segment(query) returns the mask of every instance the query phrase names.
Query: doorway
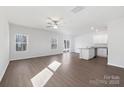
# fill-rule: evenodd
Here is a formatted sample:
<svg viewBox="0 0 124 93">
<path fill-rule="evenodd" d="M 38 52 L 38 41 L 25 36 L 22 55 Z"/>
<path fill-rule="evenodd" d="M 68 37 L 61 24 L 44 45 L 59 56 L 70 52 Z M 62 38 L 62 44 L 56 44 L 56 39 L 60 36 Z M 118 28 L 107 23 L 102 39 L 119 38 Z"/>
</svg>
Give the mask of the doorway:
<svg viewBox="0 0 124 93">
<path fill-rule="evenodd" d="M 70 52 L 70 41 L 68 40 L 64 40 L 64 48 L 63 52 Z"/>
</svg>

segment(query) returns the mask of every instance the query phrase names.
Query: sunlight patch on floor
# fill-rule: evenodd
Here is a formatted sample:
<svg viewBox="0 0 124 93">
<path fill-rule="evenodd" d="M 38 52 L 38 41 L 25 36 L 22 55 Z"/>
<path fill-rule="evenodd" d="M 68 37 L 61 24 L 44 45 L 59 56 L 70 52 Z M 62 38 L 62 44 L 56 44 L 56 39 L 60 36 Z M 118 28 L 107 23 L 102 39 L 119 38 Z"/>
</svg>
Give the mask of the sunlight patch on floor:
<svg viewBox="0 0 124 93">
<path fill-rule="evenodd" d="M 52 77 L 53 73 L 52 71 L 51 71 L 47 68 L 46 68 L 43 70 L 31 79 L 32 83 L 34 87 L 40 87 L 44 86 L 51 77 Z"/>
<path fill-rule="evenodd" d="M 35 87 L 43 87 L 53 75 L 56 70 L 60 67 L 61 63 L 57 61 L 53 61 L 52 63 L 48 65 L 49 66 L 45 68 L 31 79 L 32 85 Z"/>
<path fill-rule="evenodd" d="M 56 61 L 55 61 L 49 65 L 48 68 L 52 70 L 52 71 L 56 71 L 59 67 L 59 66 L 62 64 Z"/>
</svg>

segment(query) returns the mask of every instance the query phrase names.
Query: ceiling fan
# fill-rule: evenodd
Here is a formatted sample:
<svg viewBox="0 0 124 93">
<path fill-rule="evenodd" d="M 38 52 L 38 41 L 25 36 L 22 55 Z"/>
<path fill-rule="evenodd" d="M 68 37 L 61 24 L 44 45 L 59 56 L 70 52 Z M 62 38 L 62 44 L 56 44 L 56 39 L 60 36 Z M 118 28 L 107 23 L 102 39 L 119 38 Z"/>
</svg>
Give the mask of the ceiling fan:
<svg viewBox="0 0 124 93">
<path fill-rule="evenodd" d="M 51 28 L 58 29 L 58 28 L 61 23 L 62 18 L 56 18 L 48 17 L 47 28 Z"/>
</svg>

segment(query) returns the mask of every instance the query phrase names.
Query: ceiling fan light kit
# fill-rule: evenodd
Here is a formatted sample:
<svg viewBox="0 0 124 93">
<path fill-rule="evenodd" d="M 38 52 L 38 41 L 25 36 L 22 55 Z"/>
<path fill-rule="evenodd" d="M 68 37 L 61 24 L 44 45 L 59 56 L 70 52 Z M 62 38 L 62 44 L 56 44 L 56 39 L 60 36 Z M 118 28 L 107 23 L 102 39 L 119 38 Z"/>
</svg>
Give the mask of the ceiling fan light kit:
<svg viewBox="0 0 124 93">
<path fill-rule="evenodd" d="M 56 25 L 53 26 L 54 29 L 58 29 L 58 26 Z"/>
<path fill-rule="evenodd" d="M 58 29 L 58 28 L 60 24 L 60 20 L 61 22 L 62 18 L 54 17 L 48 17 L 48 21 L 50 22 L 47 22 L 47 28 L 49 28 Z"/>
</svg>

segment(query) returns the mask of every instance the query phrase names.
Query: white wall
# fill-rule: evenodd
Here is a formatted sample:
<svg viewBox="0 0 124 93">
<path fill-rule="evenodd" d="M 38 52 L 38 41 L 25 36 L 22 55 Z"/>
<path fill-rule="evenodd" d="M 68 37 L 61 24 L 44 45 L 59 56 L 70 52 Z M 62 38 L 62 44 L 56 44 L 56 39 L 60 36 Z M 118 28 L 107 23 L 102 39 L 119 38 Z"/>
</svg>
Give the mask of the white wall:
<svg viewBox="0 0 124 93">
<path fill-rule="evenodd" d="M 23 59 L 28 58 L 35 57 L 44 56 L 58 54 L 62 53 L 64 47 L 63 42 L 64 42 L 63 39 L 64 37 L 62 33 L 51 31 L 52 32 L 43 30 L 40 29 L 37 29 L 26 27 L 21 26 L 12 24 L 10 24 L 10 53 L 11 57 L 10 55 L 11 60 Z M 28 36 L 28 47 L 27 51 L 19 52 L 16 51 L 15 40 L 16 33 L 20 33 L 27 34 Z M 56 49 L 51 49 L 51 42 L 50 42 L 52 37 L 56 37 L 58 40 L 58 48 Z"/>
<path fill-rule="evenodd" d="M 74 48 L 75 46 L 75 52 L 79 53 L 79 48 L 90 46 L 92 45 L 93 41 L 92 42 L 93 38 L 92 35 L 93 37 L 93 33 L 86 33 L 88 34 L 81 35 L 77 37 L 76 36 L 74 42 L 75 40 Z"/>
<path fill-rule="evenodd" d="M 108 64 L 117 66 L 122 67 L 124 68 L 124 18 L 123 18 L 116 20 L 111 22 L 111 23 L 108 24 L 109 37 L 108 46 Z"/>
<path fill-rule="evenodd" d="M 0 81 L 1 81 L 4 74 L 9 63 L 9 34 L 8 23 L 5 17 L 1 11 L 0 12 Z"/>
</svg>

